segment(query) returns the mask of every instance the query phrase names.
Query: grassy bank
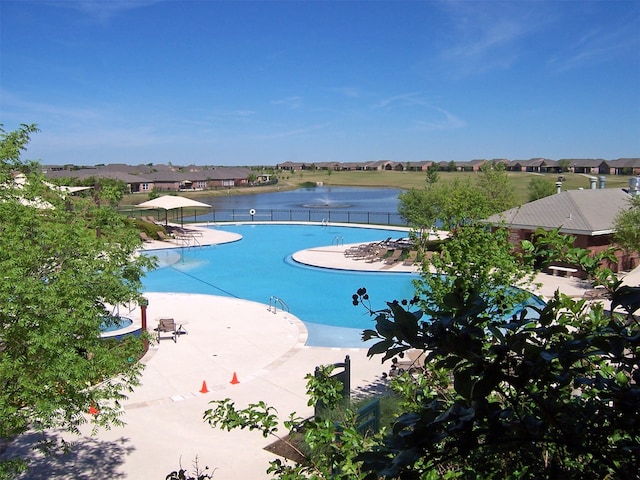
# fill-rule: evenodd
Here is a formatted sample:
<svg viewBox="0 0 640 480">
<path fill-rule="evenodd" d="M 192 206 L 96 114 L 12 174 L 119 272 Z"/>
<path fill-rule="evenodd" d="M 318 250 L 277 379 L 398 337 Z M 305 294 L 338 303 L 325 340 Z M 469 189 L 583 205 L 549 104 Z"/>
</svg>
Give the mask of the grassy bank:
<svg viewBox="0 0 640 480">
<path fill-rule="evenodd" d="M 297 172 L 278 172 L 278 185 L 259 187 L 251 187 L 211 190 L 180 194 L 191 198 L 206 197 L 221 195 L 233 195 L 262 193 L 297 189 L 309 182 L 314 184 L 321 182 L 326 186 L 339 186 L 382 187 L 407 189 L 412 188 L 421 188 L 425 186 L 425 172 L 367 171 L 342 171 L 306 170 Z M 541 176 L 554 182 L 558 179 L 558 174 L 537 174 L 518 172 L 508 172 L 508 177 L 512 181 L 521 202 L 525 204 L 528 200 L 528 184 L 534 176 Z M 589 175 L 580 174 L 564 173 L 563 189 L 568 190 L 582 188 L 586 189 L 590 188 Z M 439 172 L 439 182 L 449 182 L 457 178 L 477 177 L 479 173 L 467 172 Z M 606 188 L 620 188 L 628 186 L 628 176 L 620 176 L 606 175 Z M 146 200 L 150 197 L 146 194 L 126 195 L 121 204 L 126 205 L 135 205 Z"/>
</svg>

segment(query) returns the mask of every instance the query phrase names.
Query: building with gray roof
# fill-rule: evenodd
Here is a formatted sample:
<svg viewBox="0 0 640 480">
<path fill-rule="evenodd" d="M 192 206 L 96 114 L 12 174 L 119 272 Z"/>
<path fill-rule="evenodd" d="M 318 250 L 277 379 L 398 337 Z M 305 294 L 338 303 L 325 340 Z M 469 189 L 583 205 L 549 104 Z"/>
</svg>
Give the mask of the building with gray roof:
<svg viewBox="0 0 640 480">
<path fill-rule="evenodd" d="M 575 236 L 574 246 L 584 248 L 596 253 L 604 250 L 614 244 L 615 219 L 618 214 L 630 207 L 630 195 L 626 190 L 610 188 L 606 189 L 572 190 L 560 192 L 489 217 L 487 222 L 497 226 L 501 225 L 509 228 L 512 242 L 518 244 L 523 240 L 530 240 L 537 229 L 551 230 L 558 229 L 560 233 Z M 633 259 L 618 252 L 619 262 L 611 267 L 618 270 L 637 259 L 637 253 L 633 254 Z"/>
</svg>

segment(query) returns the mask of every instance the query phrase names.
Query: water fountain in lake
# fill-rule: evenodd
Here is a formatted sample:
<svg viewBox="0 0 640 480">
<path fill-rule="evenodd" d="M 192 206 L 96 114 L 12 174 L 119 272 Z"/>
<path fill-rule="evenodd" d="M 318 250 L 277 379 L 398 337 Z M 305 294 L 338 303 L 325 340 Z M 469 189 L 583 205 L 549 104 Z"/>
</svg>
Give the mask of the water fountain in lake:
<svg viewBox="0 0 640 480">
<path fill-rule="evenodd" d="M 331 200 L 328 194 L 325 194 L 320 197 L 309 202 L 301 204 L 303 208 L 319 209 L 342 209 L 349 208 L 353 205 L 345 202 L 335 201 Z"/>
</svg>

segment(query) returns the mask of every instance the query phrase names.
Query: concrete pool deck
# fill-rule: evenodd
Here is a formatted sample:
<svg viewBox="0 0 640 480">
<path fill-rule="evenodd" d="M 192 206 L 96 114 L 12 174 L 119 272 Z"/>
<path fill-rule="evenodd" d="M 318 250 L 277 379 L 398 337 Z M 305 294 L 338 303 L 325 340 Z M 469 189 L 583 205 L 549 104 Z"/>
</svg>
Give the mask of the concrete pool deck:
<svg viewBox="0 0 640 480">
<path fill-rule="evenodd" d="M 101 431 L 91 437 L 89 425 L 82 429 L 82 437 L 64 436 L 76 444 L 70 453 L 62 457 L 43 458 L 34 454 L 34 466 L 25 478 L 34 479 L 90 478 L 161 479 L 181 465 L 191 472 L 194 460 L 215 470 L 213 478 L 223 480 L 268 479 L 266 468 L 273 455 L 263 449 L 276 438 L 265 438 L 257 431 L 221 431 L 203 423 L 203 412 L 212 407 L 208 402 L 231 398 L 239 409 L 262 400 L 276 408 L 282 421 L 293 411 L 307 417 L 313 410 L 306 405 L 305 375 L 312 373 L 317 365 L 341 362 L 349 354 L 352 366 L 352 390 L 366 392 L 384 383 L 383 375 L 390 366 L 366 357 L 366 349 L 307 347 L 305 325 L 295 316 L 280 310 L 274 313 L 263 304 L 233 298 L 204 295 L 148 292 L 148 328 L 153 329 L 160 317 L 172 317 L 188 331 L 175 341 L 165 338 L 153 345 L 142 360 L 146 366 L 139 386 L 122 403 L 125 426 Z M 299 261 L 325 267 L 353 269 L 379 269 L 386 266 L 381 262 L 371 264 L 345 257 L 342 253 L 347 246 L 315 248 L 297 253 Z M 557 287 L 569 295 L 582 296 L 585 286 L 575 279 L 545 275 L 537 278 L 543 285 L 539 293 L 550 297 Z M 221 230 L 202 228 L 198 240 L 201 245 L 216 244 L 238 240 L 238 236 Z M 29 438 L 20 438 L 12 444 L 7 453 L 30 452 Z M 144 249 L 169 248 L 179 245 L 169 242 L 148 242 Z M 126 315 L 140 322 L 140 310 L 136 309 Z"/>
</svg>

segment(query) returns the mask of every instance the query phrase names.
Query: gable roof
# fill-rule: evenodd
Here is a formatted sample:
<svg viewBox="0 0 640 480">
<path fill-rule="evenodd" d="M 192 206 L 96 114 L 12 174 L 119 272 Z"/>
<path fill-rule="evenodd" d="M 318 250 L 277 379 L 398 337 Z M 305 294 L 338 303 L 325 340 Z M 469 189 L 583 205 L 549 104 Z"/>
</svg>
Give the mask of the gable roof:
<svg viewBox="0 0 640 480">
<path fill-rule="evenodd" d="M 605 189 L 573 190 L 561 192 L 523 205 L 489 217 L 487 221 L 493 224 L 505 224 L 510 228 L 519 229 L 534 230 L 539 227 L 547 230 L 559 228 L 561 233 L 595 236 L 613 233 L 614 229 L 614 220 L 619 211 L 630 207 L 629 196 L 623 189 Z"/>
</svg>

